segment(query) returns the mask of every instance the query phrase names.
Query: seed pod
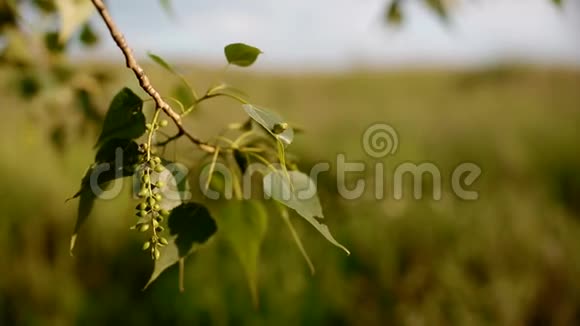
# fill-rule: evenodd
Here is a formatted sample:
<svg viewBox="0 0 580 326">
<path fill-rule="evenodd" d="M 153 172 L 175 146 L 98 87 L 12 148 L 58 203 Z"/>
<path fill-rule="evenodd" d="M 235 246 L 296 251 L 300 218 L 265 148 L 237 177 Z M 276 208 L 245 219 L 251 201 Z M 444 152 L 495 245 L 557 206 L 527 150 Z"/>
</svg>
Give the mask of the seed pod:
<svg viewBox="0 0 580 326">
<path fill-rule="evenodd" d="M 144 243 L 142 247 L 142 251 L 143 249 L 144 251 L 150 248 L 151 243 L 149 242 L 151 241 L 148 241 Z"/>
<path fill-rule="evenodd" d="M 141 210 L 137 212 L 137 216 L 142 217 L 146 216 L 147 214 L 148 213 L 144 210 Z"/>
<path fill-rule="evenodd" d="M 138 210 L 145 210 L 147 208 L 147 204 L 144 202 L 142 202 L 140 203 L 136 206 L 137 211 Z"/>
<path fill-rule="evenodd" d="M 154 260 L 158 260 L 160 257 L 160 251 L 156 248 L 155 247 L 154 254 Z"/>
<path fill-rule="evenodd" d="M 160 206 L 159 204 L 155 204 L 153 207 L 154 212 L 155 211 L 159 211 L 161 207 Z"/>
<path fill-rule="evenodd" d="M 153 160 L 156 164 L 160 164 L 161 162 L 161 158 L 156 156 L 156 157 L 153 158 Z"/>
<path fill-rule="evenodd" d="M 149 197 L 148 200 L 149 205 L 152 207 L 156 204 L 156 199 L 153 197 Z"/>
<path fill-rule="evenodd" d="M 143 197 L 142 198 L 147 196 L 147 191 L 146 189 L 142 189 L 138 194 L 139 197 Z"/>
<path fill-rule="evenodd" d="M 161 237 L 158 239 L 158 243 L 160 243 L 162 245 L 167 245 L 168 243 L 167 239 L 163 238 L 165 237 Z"/>
<path fill-rule="evenodd" d="M 140 228 L 139 226 L 139 231 L 141 232 L 145 232 L 149 230 L 150 226 L 149 224 L 141 224 Z"/>
<path fill-rule="evenodd" d="M 153 227 L 157 228 L 159 225 L 158 221 L 154 219 L 152 221 Z"/>
<path fill-rule="evenodd" d="M 145 184 L 149 184 L 150 182 L 150 178 L 149 174 L 145 174 L 142 176 L 142 180 Z"/>
<path fill-rule="evenodd" d="M 156 182 L 155 186 L 159 188 L 163 188 L 165 185 L 166 184 L 162 181 L 157 181 L 159 182 Z"/>
<path fill-rule="evenodd" d="M 288 129 L 289 126 L 288 123 L 284 122 L 280 122 L 282 123 L 277 123 L 273 126 L 272 133 L 277 134 L 275 135 L 283 133 L 284 131 Z"/>
<path fill-rule="evenodd" d="M 168 125 L 168 121 L 166 120 L 162 120 L 159 122 L 159 126 L 162 127 L 166 127 Z"/>
<path fill-rule="evenodd" d="M 160 173 L 164 171 L 164 169 L 163 165 L 160 164 L 158 165 L 154 168 L 154 171 Z"/>
<path fill-rule="evenodd" d="M 160 194 L 158 193 L 154 195 L 155 200 L 159 202 L 163 199 L 163 196 Z"/>
<path fill-rule="evenodd" d="M 170 214 L 171 213 L 167 210 L 163 209 L 162 208 L 159 212 L 160 215 L 164 217 L 168 217 Z"/>
<path fill-rule="evenodd" d="M 146 125 L 146 129 L 149 130 L 151 130 L 153 126 L 151 125 L 153 124 L 147 123 Z"/>
<path fill-rule="evenodd" d="M 165 230 L 163 226 L 159 226 L 155 228 L 155 231 L 158 233 L 160 233 L 164 231 Z"/>
<path fill-rule="evenodd" d="M 156 220 L 160 223 L 163 222 L 164 219 L 163 216 L 159 216 L 161 215 L 157 216 L 156 215 L 155 220 Z"/>
</svg>

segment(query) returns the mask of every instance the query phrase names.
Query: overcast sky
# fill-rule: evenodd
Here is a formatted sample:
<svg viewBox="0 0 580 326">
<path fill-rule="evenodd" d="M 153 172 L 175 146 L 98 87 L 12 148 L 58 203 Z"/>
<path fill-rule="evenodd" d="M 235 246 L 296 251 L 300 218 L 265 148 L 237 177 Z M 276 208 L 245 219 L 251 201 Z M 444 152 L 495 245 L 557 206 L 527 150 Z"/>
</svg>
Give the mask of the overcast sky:
<svg viewBox="0 0 580 326">
<path fill-rule="evenodd" d="M 148 50 L 169 58 L 181 58 L 199 62 L 222 62 L 223 46 L 233 42 L 244 42 L 258 47 L 265 51 L 256 68 L 273 69 L 341 69 L 360 66 L 434 65 L 470 65 L 501 61 L 534 62 L 546 64 L 573 64 L 580 67 L 580 0 L 565 0 L 563 11 L 554 7 L 549 0 L 464 0 L 452 10 L 451 25 L 445 26 L 417 0 L 405 0 L 406 19 L 400 28 L 388 27 L 382 19 L 384 10 L 388 0 L 172 0 L 176 18 L 168 17 L 156 0 L 109 1 L 113 16 L 118 22 L 136 53 L 143 56 Z M 110 40 L 105 38 L 105 46 L 97 53 L 109 56 L 118 55 Z M 95 24 L 102 27 L 102 23 L 95 19 Z"/>
</svg>

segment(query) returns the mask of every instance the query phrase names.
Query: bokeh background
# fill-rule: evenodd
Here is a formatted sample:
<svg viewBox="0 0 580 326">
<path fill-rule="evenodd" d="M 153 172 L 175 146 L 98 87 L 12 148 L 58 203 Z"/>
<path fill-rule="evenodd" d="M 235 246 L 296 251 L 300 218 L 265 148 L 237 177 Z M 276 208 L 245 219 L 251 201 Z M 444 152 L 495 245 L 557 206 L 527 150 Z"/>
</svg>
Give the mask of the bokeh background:
<svg viewBox="0 0 580 326">
<path fill-rule="evenodd" d="M 71 44 L 67 52 L 52 48 L 46 56 L 34 52 L 14 50 L 15 38 L 4 29 L 0 41 L 3 50 L 0 84 L 0 325 L 100 325 L 107 324 L 172 325 L 280 324 L 291 325 L 580 325 L 580 150 L 580 5 L 571 0 L 558 7 L 548 0 L 453 2 L 446 21 L 417 1 L 406 1 L 401 25 L 386 24 L 384 14 L 388 1 L 174 1 L 168 15 L 156 1 L 110 1 L 111 11 L 162 94 L 173 92 L 178 81 L 145 59 L 148 49 L 177 64 L 188 80 L 200 91 L 219 78 L 245 91 L 254 102 L 277 111 L 305 130 L 291 147 L 305 170 L 319 162 L 330 162 L 332 171 L 322 175 L 318 186 L 327 224 L 337 239 L 352 251 L 350 257 L 326 242 L 311 226 L 297 217 L 292 218 L 318 271 L 312 276 L 279 216 L 271 213 L 267 238 L 262 245 L 259 278 L 260 306 L 254 307 L 240 263 L 219 235 L 186 262 L 185 293 L 178 293 L 176 268 L 169 269 L 146 292 L 141 290 L 153 268 L 149 256 L 140 250 L 143 238 L 127 229 L 135 222 L 129 193 L 114 200 L 98 202 L 88 223 L 82 228 L 74 259 L 67 250 L 76 215 L 76 202 L 63 202 L 76 191 L 86 167 L 91 163 L 100 120 L 113 94 L 123 86 L 139 88 L 96 16 L 90 24 L 102 40 L 92 49 Z M 398 163 L 434 162 L 442 172 L 443 199 L 432 200 L 427 179 L 424 199 L 415 200 L 409 186 L 402 201 L 393 199 L 392 176 Z M 203 138 L 211 136 L 217 128 L 244 119 L 238 104 L 224 99 L 204 105 L 187 123 Z M 360 142 L 366 127 L 378 122 L 387 123 L 398 131 L 399 151 L 379 160 L 367 156 Z M 366 162 L 368 171 L 348 176 L 350 187 L 358 179 L 367 180 L 367 190 L 359 200 L 343 200 L 336 189 L 336 155 L 342 153 L 350 161 Z M 479 192 L 479 200 L 465 202 L 453 194 L 449 180 L 454 167 L 463 162 L 475 162 L 484 172 L 471 188 Z M 260 47 L 264 53 L 253 68 L 223 70 L 223 45 L 238 40 Z M 56 27 L 54 20 L 42 17 L 25 3 L 22 11 L 27 33 Z M 373 192 L 375 163 L 385 164 L 385 199 L 375 200 Z M 181 142 L 167 154 L 190 163 L 196 148 Z"/>
</svg>

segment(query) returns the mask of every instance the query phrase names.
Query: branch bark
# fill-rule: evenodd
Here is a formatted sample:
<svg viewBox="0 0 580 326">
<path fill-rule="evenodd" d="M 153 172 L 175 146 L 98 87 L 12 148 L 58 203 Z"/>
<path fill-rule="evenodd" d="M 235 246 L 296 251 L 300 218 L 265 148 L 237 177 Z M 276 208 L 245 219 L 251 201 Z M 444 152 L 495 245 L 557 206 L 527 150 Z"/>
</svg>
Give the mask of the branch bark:
<svg viewBox="0 0 580 326">
<path fill-rule="evenodd" d="M 164 101 L 160 94 L 152 85 L 148 77 L 135 58 L 131 49 L 128 45 L 123 35 L 112 18 L 106 6 L 102 0 L 91 0 L 97 10 L 105 23 L 111 35 L 117 46 L 122 52 L 125 58 L 127 68 L 131 69 L 139 82 L 140 86 L 154 101 L 157 107 L 163 111 L 173 121 L 180 132 L 201 149 L 209 153 L 215 152 L 216 148 L 192 135 L 184 128 L 180 115 L 172 109 L 170 105 Z"/>
</svg>

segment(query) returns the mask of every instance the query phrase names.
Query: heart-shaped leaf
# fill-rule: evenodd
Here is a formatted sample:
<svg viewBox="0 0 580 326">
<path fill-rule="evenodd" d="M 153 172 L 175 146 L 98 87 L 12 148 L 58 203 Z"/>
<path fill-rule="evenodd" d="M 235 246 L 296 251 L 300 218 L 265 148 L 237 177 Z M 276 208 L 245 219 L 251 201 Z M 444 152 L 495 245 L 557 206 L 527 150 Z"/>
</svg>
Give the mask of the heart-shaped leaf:
<svg viewBox="0 0 580 326">
<path fill-rule="evenodd" d="M 226 46 L 224 50 L 226 58 L 229 64 L 236 65 L 242 67 L 247 67 L 252 65 L 256 61 L 258 57 L 262 52 L 261 50 L 255 47 L 246 44 L 240 43 L 234 43 Z"/>
<path fill-rule="evenodd" d="M 70 241 L 70 247 L 71 255 L 75 245 L 79 230 L 89 217 L 94 204 L 94 200 L 98 198 L 106 188 L 107 184 L 112 181 L 121 178 L 133 175 L 134 171 L 133 165 L 139 160 L 138 146 L 134 141 L 114 139 L 102 145 L 95 157 L 95 161 L 87 170 L 81 182 L 81 189 L 70 199 L 79 198 L 79 202 L 77 218 L 73 234 Z"/>
<path fill-rule="evenodd" d="M 195 251 L 198 246 L 203 244 L 208 241 L 211 236 L 215 234 L 217 230 L 217 226 L 215 221 L 206 207 L 197 203 L 186 203 L 174 208 L 169 215 L 167 224 L 169 229 L 168 244 L 160 249 L 160 255 L 159 259 L 155 261 L 154 269 L 150 278 L 145 287 L 146 289 L 165 270 L 176 263 L 185 258 Z M 183 284 L 183 280 L 180 280 L 179 284 Z M 184 275 L 183 270 L 180 275 Z"/>
<path fill-rule="evenodd" d="M 139 137 L 145 133 L 146 129 L 145 117 L 142 111 L 143 101 L 134 93 L 128 88 L 123 88 L 113 99 L 107 112 L 102 130 L 97 142 L 97 147 L 109 140 L 114 139 L 134 139 Z"/>
<path fill-rule="evenodd" d="M 267 196 L 276 200 L 294 210 L 311 224 L 332 244 L 342 249 L 348 254 L 351 254 L 345 247 L 336 241 L 330 232 L 327 226 L 318 221 L 317 218 L 323 218 L 322 210 L 316 190 L 316 186 L 309 176 L 299 171 L 290 171 L 278 170 L 275 172 L 271 172 L 264 177 L 263 182 L 264 191 Z"/>
</svg>

